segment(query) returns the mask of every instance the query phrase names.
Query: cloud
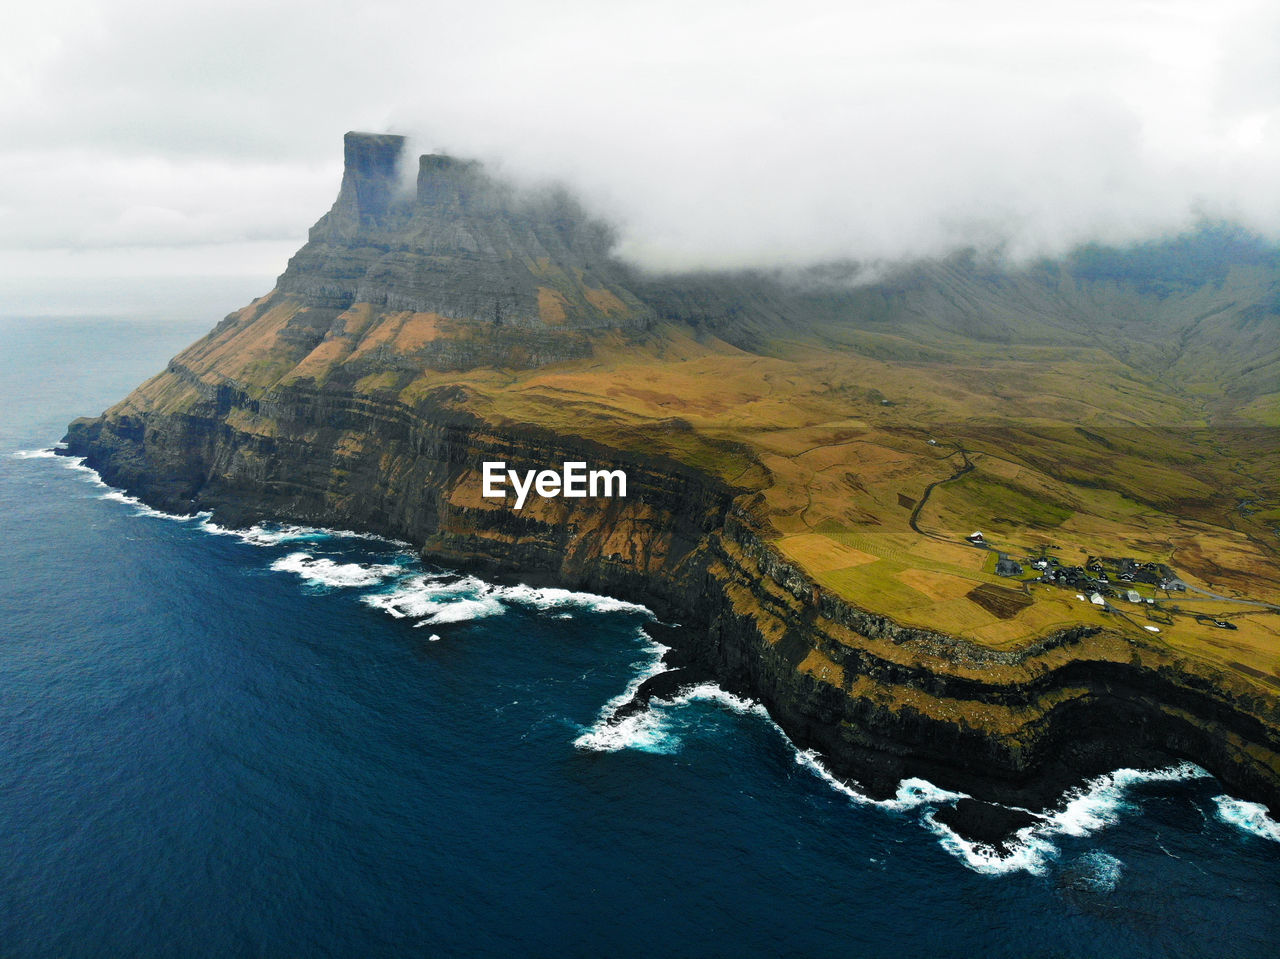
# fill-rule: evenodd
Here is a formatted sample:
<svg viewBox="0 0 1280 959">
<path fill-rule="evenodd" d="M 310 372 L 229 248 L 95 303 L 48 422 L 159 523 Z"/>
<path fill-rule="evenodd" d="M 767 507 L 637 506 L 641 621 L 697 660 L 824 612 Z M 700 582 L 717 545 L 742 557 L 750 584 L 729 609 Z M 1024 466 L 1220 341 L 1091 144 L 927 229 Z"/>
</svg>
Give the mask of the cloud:
<svg viewBox="0 0 1280 959">
<path fill-rule="evenodd" d="M 247 249 L 299 244 L 336 193 L 341 132 L 352 128 L 409 132 L 420 147 L 482 157 L 518 179 L 565 179 L 621 226 L 622 252 L 648 265 L 670 267 L 791 263 L 834 258 L 891 259 L 976 244 L 1020 255 L 1055 252 L 1087 239 L 1123 241 L 1183 228 L 1200 215 L 1230 216 L 1270 235 L 1280 235 L 1280 92 L 1274 54 L 1280 18 L 1262 3 L 1091 2 L 1051 5 L 999 2 L 814 3 L 377 3 L 228 3 L 202 8 L 137 0 L 62 2 L 22 13 L 0 70 L 0 245 L 11 250 L 199 247 L 241 262 Z"/>
</svg>

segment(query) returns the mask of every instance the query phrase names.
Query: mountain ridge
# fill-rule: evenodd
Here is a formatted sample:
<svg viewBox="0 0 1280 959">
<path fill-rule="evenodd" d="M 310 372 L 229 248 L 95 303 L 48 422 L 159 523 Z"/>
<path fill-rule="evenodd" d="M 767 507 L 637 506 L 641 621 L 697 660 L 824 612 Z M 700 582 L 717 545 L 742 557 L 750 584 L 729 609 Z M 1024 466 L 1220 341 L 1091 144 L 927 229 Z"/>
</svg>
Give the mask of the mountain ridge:
<svg viewBox="0 0 1280 959">
<path fill-rule="evenodd" d="M 1180 275 L 1167 271 L 1142 290 L 1096 250 L 1085 278 L 1068 262 L 997 271 L 969 256 L 902 266 L 873 284 L 848 285 L 838 267 L 815 268 L 800 280 L 761 273 L 646 276 L 610 257 L 610 233 L 562 194 L 519 195 L 467 161 L 423 156 L 414 191 L 401 190 L 399 138 L 348 133 L 343 187 L 273 291 L 225 320 L 104 416 L 71 424 L 67 449 L 148 503 L 182 512 L 210 508 L 225 523 L 274 517 L 377 531 L 415 542 L 429 558 L 636 597 L 687 624 L 677 656 L 764 703 L 794 740 L 882 795 L 911 773 L 1009 804 L 1049 803 L 1076 778 L 1140 757 L 1194 758 L 1241 792 L 1280 807 L 1280 663 L 1276 662 L 1280 496 L 1278 270 L 1263 256 Z M 479 495 L 479 463 L 489 456 L 529 469 L 583 457 L 637 477 L 626 501 L 537 500 L 518 513 Z M 1141 586 L 1153 603 L 1105 610 L 1040 577 L 997 573 L 995 555 L 1083 570 L 1102 555 L 1159 564 L 1216 599 L 1187 599 Z M 1211 620 L 1225 615 L 1236 627 L 1228 641 Z M 964 542 L 977 526 L 991 548 Z"/>
</svg>

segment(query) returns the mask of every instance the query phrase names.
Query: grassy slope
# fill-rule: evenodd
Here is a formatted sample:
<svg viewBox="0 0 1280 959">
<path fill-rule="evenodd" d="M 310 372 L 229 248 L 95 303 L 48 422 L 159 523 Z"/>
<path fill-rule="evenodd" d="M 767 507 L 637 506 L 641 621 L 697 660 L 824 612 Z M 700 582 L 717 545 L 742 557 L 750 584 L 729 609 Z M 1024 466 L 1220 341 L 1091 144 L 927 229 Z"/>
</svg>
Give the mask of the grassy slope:
<svg viewBox="0 0 1280 959">
<path fill-rule="evenodd" d="M 810 309 L 789 335 L 739 349 L 705 329 L 672 322 L 643 334 L 594 333 L 591 357 L 528 370 L 424 371 L 413 357 L 430 342 L 484 336 L 482 328 L 428 314 L 382 314 L 365 305 L 319 319 L 279 294 L 258 301 L 179 358 L 209 382 L 232 380 L 261 395 L 278 384 L 339 382 L 412 404 L 443 387 L 456 386 L 457 405 L 499 424 L 534 424 L 621 448 L 673 457 L 755 493 L 752 512 L 782 552 L 807 570 L 819 584 L 876 613 L 1006 647 L 1073 623 L 1097 623 L 1151 638 L 1141 613 L 1129 620 L 1107 615 L 1056 587 L 1032 586 L 1026 606 L 1004 619 L 968 595 L 976 586 L 1019 587 L 994 575 L 992 555 L 961 542 L 973 528 L 1017 556 L 1053 544 L 1064 563 L 1098 554 L 1170 562 L 1192 586 L 1280 604 L 1276 524 L 1280 515 L 1276 319 L 1249 306 L 1271 295 L 1274 272 L 1246 266 L 1182 294 L 1137 292 L 1116 278 L 1006 278 L 996 281 L 969 266 L 950 263 L 869 291 L 843 312 Z M 1177 652 L 1230 666 L 1245 675 L 1280 673 L 1280 616 L 1256 608 L 1186 598 L 1182 608 L 1229 613 L 1240 629 L 1225 632 L 1183 615 L 1161 625 L 1159 638 Z M 177 409 L 192 399 L 192 389 L 162 375 L 130 401 Z M 319 344 L 290 334 L 314 319 L 330 331 Z M 936 482 L 932 492 L 911 529 L 912 508 Z M 950 483 L 967 458 L 974 469 Z M 271 431 L 266 420 L 239 426 Z"/>
</svg>

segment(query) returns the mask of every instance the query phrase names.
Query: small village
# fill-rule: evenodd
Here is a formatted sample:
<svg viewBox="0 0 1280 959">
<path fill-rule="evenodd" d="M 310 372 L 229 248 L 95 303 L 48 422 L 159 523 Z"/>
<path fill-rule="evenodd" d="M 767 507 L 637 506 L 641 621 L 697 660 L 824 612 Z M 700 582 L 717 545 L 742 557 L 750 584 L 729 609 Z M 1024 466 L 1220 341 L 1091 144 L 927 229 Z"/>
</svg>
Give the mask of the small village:
<svg viewBox="0 0 1280 959">
<path fill-rule="evenodd" d="M 994 572 L 999 576 L 1018 581 L 1026 586 L 1039 583 L 1075 592 L 1077 599 L 1123 617 L 1151 633 L 1159 633 L 1162 627 L 1173 626 L 1175 616 L 1189 617 L 1200 624 L 1226 630 L 1237 630 L 1229 614 L 1210 615 L 1180 606 L 1177 601 L 1224 600 L 1252 605 L 1251 601 L 1230 599 L 1193 589 L 1199 596 L 1188 596 L 1189 588 L 1173 568 L 1163 563 L 1145 562 L 1129 557 L 1088 556 L 1083 565 L 1066 565 L 1052 555 L 1057 546 L 1044 545 L 1037 554 L 1016 559 L 990 545 L 982 532 L 976 531 L 964 538 L 970 545 L 996 553 Z"/>
</svg>

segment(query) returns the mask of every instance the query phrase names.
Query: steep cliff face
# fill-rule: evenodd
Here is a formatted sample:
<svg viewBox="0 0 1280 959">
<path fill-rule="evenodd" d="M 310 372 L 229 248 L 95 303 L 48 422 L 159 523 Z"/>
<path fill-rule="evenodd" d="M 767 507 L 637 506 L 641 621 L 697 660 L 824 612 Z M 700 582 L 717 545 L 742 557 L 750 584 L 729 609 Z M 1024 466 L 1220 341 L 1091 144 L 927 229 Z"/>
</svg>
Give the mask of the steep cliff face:
<svg viewBox="0 0 1280 959">
<path fill-rule="evenodd" d="M 731 315 L 726 284 L 672 286 L 665 299 L 608 258 L 608 234 L 561 196 L 525 196 L 494 182 L 477 166 L 443 157 L 422 157 L 415 190 L 402 188 L 399 137 L 348 134 L 342 192 L 271 293 L 225 321 L 107 414 L 71 424 L 66 449 L 150 504 L 180 512 L 210 508 L 226 524 L 274 518 L 373 531 L 414 542 L 430 559 L 633 598 L 684 625 L 673 633 L 672 680 L 709 672 L 728 688 L 759 698 L 798 745 L 819 750 L 834 771 L 883 796 L 912 774 L 1004 804 L 1045 805 L 1082 777 L 1122 765 L 1190 757 L 1240 793 L 1280 807 L 1280 709 L 1260 687 L 1152 641 L 1089 624 L 1058 628 L 1021 647 L 995 649 L 932 630 L 905 628 L 861 602 L 836 595 L 772 546 L 771 514 L 761 505 L 777 479 L 755 450 L 670 417 L 642 421 L 620 408 L 598 421 L 600 403 L 633 384 L 605 378 L 596 398 L 567 390 L 555 397 L 558 422 L 538 415 L 550 406 L 502 405 L 511 395 L 541 397 L 539 382 L 514 381 L 511 370 L 615 354 L 655 340 L 657 316 L 701 310 L 717 325 Z M 480 465 L 488 459 L 524 470 L 578 460 L 628 473 L 624 499 L 534 499 L 520 511 L 481 495 Z M 744 332 L 745 342 L 787 311 L 762 280 Z M 685 349 L 675 334 L 663 334 L 658 351 Z M 644 394 L 661 407 L 664 395 L 646 386 Z"/>
<path fill-rule="evenodd" d="M 997 653 L 954 638 L 903 627 L 830 596 L 764 544 L 740 504 L 744 494 L 673 462 L 631 455 L 534 429 L 502 430 L 455 409 L 446 393 L 412 410 L 343 392 L 320 392 L 294 387 L 256 399 L 231 389 L 216 390 L 178 415 L 123 416 L 74 424 L 68 451 L 85 457 L 108 479 L 169 510 L 212 509 L 222 522 L 245 524 L 266 517 L 369 530 L 419 543 L 425 558 L 534 582 L 548 582 L 632 598 L 682 623 L 673 662 L 691 675 L 713 674 L 725 687 L 760 699 L 799 747 L 818 749 L 836 774 L 855 779 L 875 795 L 891 796 L 902 778 L 916 775 L 987 800 L 1032 807 L 1048 805 L 1080 778 L 1123 766 L 1191 757 L 1240 793 L 1277 805 L 1277 714 L 1274 704 L 1207 667 L 1176 661 L 1162 650 L 1090 627 L 1064 631 L 1016 653 Z M 543 499 L 518 512 L 479 498 L 478 462 L 497 458 L 521 468 L 579 458 L 628 471 L 627 498 L 600 503 Z"/>
<path fill-rule="evenodd" d="M 410 189 L 402 176 L 404 142 L 402 137 L 349 133 L 345 141 L 345 173 L 335 206 L 312 228 L 308 243 L 293 257 L 277 285 L 280 292 L 299 295 L 308 306 L 345 310 L 354 303 L 528 329 L 643 328 L 653 321 L 653 312 L 628 289 L 617 265 L 610 259 L 611 233 L 605 225 L 591 219 L 571 197 L 555 189 L 519 192 L 490 178 L 478 163 L 440 155 L 421 156 L 414 189 Z"/>
</svg>

